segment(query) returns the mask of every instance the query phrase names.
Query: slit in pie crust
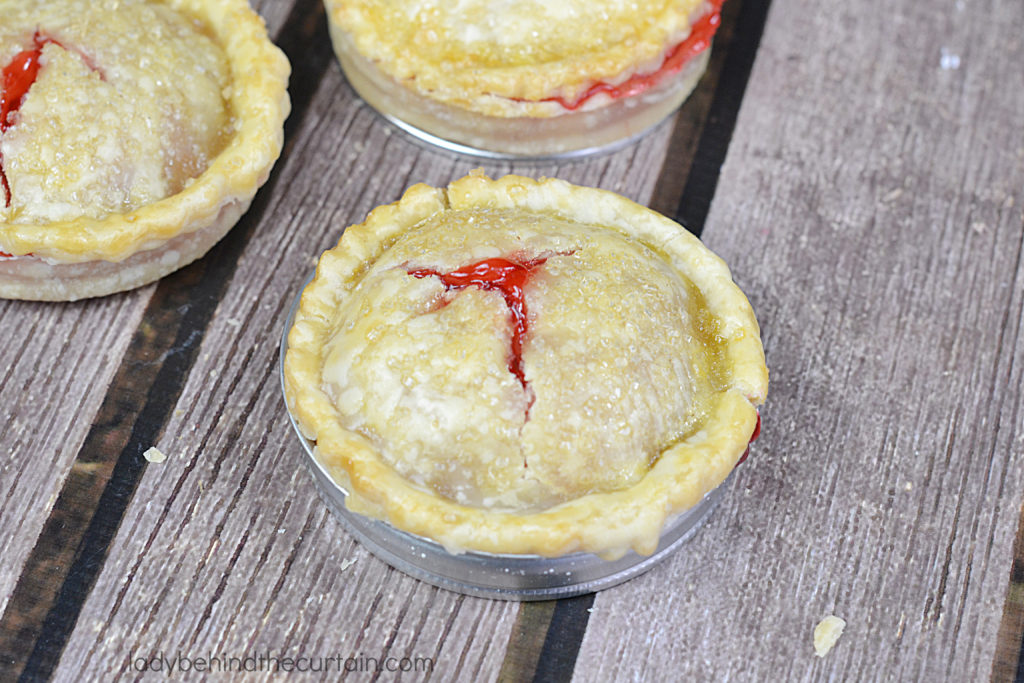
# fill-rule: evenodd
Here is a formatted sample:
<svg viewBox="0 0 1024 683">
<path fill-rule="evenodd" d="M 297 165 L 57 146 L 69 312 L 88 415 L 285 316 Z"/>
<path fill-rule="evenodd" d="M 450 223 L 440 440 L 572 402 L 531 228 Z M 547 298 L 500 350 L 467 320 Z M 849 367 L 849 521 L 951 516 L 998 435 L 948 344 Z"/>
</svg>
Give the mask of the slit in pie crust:
<svg viewBox="0 0 1024 683">
<path fill-rule="evenodd" d="M 347 508 L 439 542 L 451 552 L 474 551 L 555 556 L 583 550 L 615 558 L 631 548 L 644 555 L 654 552 L 663 526 L 722 482 L 744 454 L 759 422 L 756 407 L 764 401 L 768 378 L 755 315 L 724 263 L 681 226 L 616 194 L 557 181 L 507 176 L 495 181 L 473 173 L 443 189 L 415 185 L 396 203 L 373 210 L 364 223 L 346 229 L 337 247 L 322 254 L 314 280 L 305 288 L 288 340 L 284 379 L 288 405 L 323 466 L 347 493 Z"/>
<path fill-rule="evenodd" d="M 89 2 L 84 0 L 0 0 L 0 226 L 0 297 L 45 300 L 73 300 L 138 287 L 192 262 L 212 247 L 243 214 L 280 153 L 289 102 L 286 89 L 289 66 L 283 54 L 269 41 L 263 22 L 243 0 L 130 0 Z"/>
<path fill-rule="evenodd" d="M 710 44 L 719 25 L 722 0 L 564 0 L 556 3 L 539 0 L 461 0 L 449 3 L 415 2 L 394 3 L 389 0 L 325 0 L 333 45 L 350 84 L 372 106 L 395 123 L 430 140 L 465 151 L 532 156 L 562 155 L 612 145 L 644 132 L 674 111 L 695 87 L 706 66 Z"/>
</svg>

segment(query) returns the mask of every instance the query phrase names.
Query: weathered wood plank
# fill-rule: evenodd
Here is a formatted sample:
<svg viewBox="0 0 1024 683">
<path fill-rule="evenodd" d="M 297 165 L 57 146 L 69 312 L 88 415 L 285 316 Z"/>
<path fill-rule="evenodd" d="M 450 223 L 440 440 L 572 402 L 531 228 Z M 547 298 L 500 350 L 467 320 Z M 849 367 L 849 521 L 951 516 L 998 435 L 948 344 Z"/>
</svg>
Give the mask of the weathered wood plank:
<svg viewBox="0 0 1024 683">
<path fill-rule="evenodd" d="M 811 10 L 792 0 L 778 0 L 704 237 L 730 261 L 761 316 L 773 379 L 763 438 L 712 521 L 682 553 L 646 576 L 597 596 L 577 663 L 576 678 L 909 679 L 978 679 L 991 669 L 1024 480 L 1021 418 L 1023 145 L 1005 144 L 1022 103 L 1021 9 L 1008 0 L 940 15 L 909 2 Z M 492 678 L 534 668 L 541 653 L 505 649 L 544 647 L 517 605 L 465 598 L 427 587 L 385 567 L 349 539 L 318 501 L 283 413 L 276 376 L 276 348 L 284 317 L 316 254 L 336 241 L 341 228 L 417 181 L 442 183 L 482 164 L 492 175 L 514 170 L 611 188 L 641 201 L 650 201 L 670 133 L 666 126 L 628 151 L 579 163 L 537 165 L 483 164 L 420 149 L 356 103 L 333 63 L 287 151 L 279 183 L 209 327 L 177 407 L 157 443 L 171 458 L 148 467 L 61 661 L 57 678 L 135 676 L 133 655 L 356 657 L 431 658 L 434 678 Z M 0 304 L 4 321 L 21 334 L 0 351 L 0 407 L 0 443 L 16 433 L 24 467 L 0 469 L 0 531 L 19 528 L 1 552 L 0 589 L 13 582 L 52 501 L 76 448 L 37 464 L 29 447 L 82 439 L 145 303 L 125 305 L 144 291 L 98 304 L 118 308 L 83 317 L 10 315 L 20 304 Z M 827 660 L 812 657 L 811 628 L 831 610 L 850 620 L 847 633 Z M 290 16 L 291 2 L 260 5 L 274 32 Z M 671 209 L 680 181 L 660 183 L 659 208 Z M 33 352 L 55 370 L 24 373 L 22 360 Z M 74 355 L 90 346 L 111 350 L 104 359 Z M 63 408 L 48 400 L 54 391 L 68 397 Z"/>
<path fill-rule="evenodd" d="M 576 679 L 831 680 L 981 680 L 992 666 L 1024 483 L 1022 411 L 1024 268 L 1021 261 L 1024 149 L 1016 132 L 1024 102 L 1022 5 L 1008 0 L 942 9 L 907 1 L 821 4 L 775 0 L 704 236 L 726 258 L 760 314 L 773 378 L 761 440 L 724 503 L 685 551 L 647 576 L 598 596 L 576 668 Z M 811 641 L 815 622 L 832 612 L 848 620 L 846 633 L 825 660 L 814 657 Z"/>
<path fill-rule="evenodd" d="M 1 303 L 8 343 L 3 350 L 6 371 L 0 392 L 0 405 L 4 406 L 2 437 L 11 454 L 0 473 L 0 488 L 5 502 L 0 507 L 0 533 L 4 562 L 0 570 L 0 611 L 3 615 L 4 654 L 14 655 L 15 640 L 20 651 L 32 647 L 32 635 L 63 581 L 82 535 L 110 478 L 116 458 L 98 457 L 104 449 L 116 448 L 111 429 L 122 422 L 109 408 L 144 399 L 148 388 L 130 379 L 112 395 L 107 389 L 116 370 L 124 377 L 153 375 L 148 369 L 161 365 L 160 353 L 178 354 L 182 349 L 157 345 L 147 349 L 147 340 L 173 341 L 173 333 L 165 328 L 159 338 L 152 325 L 163 325 L 166 316 L 139 322 L 152 306 L 156 284 L 137 291 L 74 304 Z M 15 584 L 25 600 L 11 604 Z M 278 2 L 271 9 L 287 12 L 291 7 Z M 99 448 L 83 455 L 82 448 Z M 141 362 L 146 368 L 126 367 Z M 101 404 L 109 409 L 100 416 Z M 0 665 L 9 666 L 6 655 Z M 132 351 L 125 355 L 131 339 Z"/>
<path fill-rule="evenodd" d="M 556 175 L 582 183 L 607 186 L 644 202 L 651 194 L 671 127 L 664 126 L 628 150 L 580 163 L 538 165 L 484 164 L 419 148 L 356 101 L 335 66 L 324 77 L 299 133 L 293 138 L 271 205 L 241 259 L 230 286 L 202 342 L 202 348 L 174 414 L 157 446 L 169 455 L 167 462 L 147 468 L 55 675 L 132 675 L 129 657 L 167 654 L 243 656 L 253 651 L 295 656 L 425 657 L 434 659 L 434 676 L 445 681 L 458 672 L 490 680 L 498 675 L 518 610 L 517 604 L 468 598 L 432 588 L 388 568 L 353 542 L 319 501 L 284 412 L 277 371 L 277 345 L 288 310 L 320 251 L 336 243 L 344 225 L 362 219 L 371 207 L 394 200 L 413 182 L 445 183 L 483 164 L 493 175 L 513 170 L 533 175 Z"/>
<path fill-rule="evenodd" d="M 0 347 L 0 441 L 5 455 L 0 463 L 0 593 L 0 615 L 4 610 L 25 562 L 67 476 L 96 411 L 153 288 L 99 300 L 64 304 L 0 301 L 0 315 L 4 328 L 4 342 Z M 83 471 L 84 479 L 91 473 Z"/>
<path fill-rule="evenodd" d="M 4 320 L 5 342 L 0 349 L 0 442 L 8 456 L 0 465 L 0 555 L 5 559 L 0 568 L 0 615 L 4 611 L 26 557 L 32 549 L 66 476 L 72 471 L 75 455 L 86 435 L 111 378 L 156 285 L 151 285 L 139 290 L 102 299 L 66 304 L 0 301 L 0 319 Z M 266 2 L 256 6 L 272 26 L 278 25 L 289 5 L 285 3 Z"/>
</svg>

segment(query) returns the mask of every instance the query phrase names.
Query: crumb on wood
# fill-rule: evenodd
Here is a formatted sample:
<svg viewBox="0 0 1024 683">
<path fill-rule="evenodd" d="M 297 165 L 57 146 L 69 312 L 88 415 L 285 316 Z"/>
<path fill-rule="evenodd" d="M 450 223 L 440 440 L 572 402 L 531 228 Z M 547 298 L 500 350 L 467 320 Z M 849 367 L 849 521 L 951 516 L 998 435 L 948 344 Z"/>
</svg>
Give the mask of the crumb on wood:
<svg viewBox="0 0 1024 683">
<path fill-rule="evenodd" d="M 356 563 L 356 559 L 346 559 L 341 562 L 340 571 L 342 572 L 346 570 Z"/>
<path fill-rule="evenodd" d="M 815 627 L 813 641 L 815 652 L 818 657 L 823 657 L 828 654 L 841 636 L 846 625 L 846 621 L 834 615 L 829 615 L 822 619 Z"/>
<path fill-rule="evenodd" d="M 151 463 L 161 463 L 165 461 L 167 457 L 165 454 L 155 447 L 149 447 L 143 454 L 144 458 Z"/>
<path fill-rule="evenodd" d="M 904 192 L 902 188 L 895 188 L 887 193 L 883 198 L 882 201 L 886 203 L 892 202 L 901 197 Z"/>
<path fill-rule="evenodd" d="M 945 47 L 940 48 L 940 68 L 943 70 L 955 70 L 960 68 L 961 64 L 961 56 Z"/>
</svg>

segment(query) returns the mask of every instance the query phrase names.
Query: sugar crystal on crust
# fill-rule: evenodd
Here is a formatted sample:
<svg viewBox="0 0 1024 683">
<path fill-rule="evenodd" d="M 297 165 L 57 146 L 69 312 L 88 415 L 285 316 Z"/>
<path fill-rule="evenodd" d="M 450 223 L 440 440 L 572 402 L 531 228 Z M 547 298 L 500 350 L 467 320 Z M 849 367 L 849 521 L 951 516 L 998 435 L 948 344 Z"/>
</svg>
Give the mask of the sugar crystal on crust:
<svg viewBox="0 0 1024 683">
<path fill-rule="evenodd" d="M 699 426 L 714 379 L 710 368 L 714 335 L 702 333 L 699 294 L 652 250 L 613 231 L 549 215 L 494 209 L 446 212 L 400 239 L 365 274 L 339 312 L 340 328 L 328 344 L 323 374 L 325 384 L 348 428 L 361 432 L 380 446 L 382 457 L 410 480 L 460 503 L 503 509 L 537 509 L 590 493 L 621 489 L 641 479 L 661 451 Z M 542 260 L 524 286 L 529 326 L 521 349 L 525 384 L 510 369 L 509 356 L 513 322 L 503 294 L 478 287 L 448 290 L 439 278 L 416 276 L 426 267 L 441 273 L 499 257 L 527 262 Z"/>
</svg>

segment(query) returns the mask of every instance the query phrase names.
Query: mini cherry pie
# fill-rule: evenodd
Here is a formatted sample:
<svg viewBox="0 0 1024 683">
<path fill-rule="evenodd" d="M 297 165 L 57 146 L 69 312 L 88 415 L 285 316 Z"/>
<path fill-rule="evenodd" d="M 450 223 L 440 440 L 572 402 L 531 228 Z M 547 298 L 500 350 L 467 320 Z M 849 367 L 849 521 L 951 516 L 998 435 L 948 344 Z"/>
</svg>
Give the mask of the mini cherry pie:
<svg viewBox="0 0 1024 683">
<path fill-rule="evenodd" d="M 305 288 L 288 340 L 284 379 L 288 405 L 319 459 L 347 494 L 347 508 L 438 542 L 452 552 L 472 551 L 556 556 L 581 550 L 615 558 L 630 549 L 652 554 L 665 523 L 693 506 L 724 480 L 744 454 L 759 425 L 757 407 L 765 399 L 768 377 L 755 316 L 724 263 L 681 226 L 616 194 L 549 179 L 537 181 L 512 175 L 496 180 L 474 173 L 443 189 L 415 185 L 397 203 L 375 209 L 364 223 L 346 229 L 337 247 L 322 254 L 314 280 Z"/>
<path fill-rule="evenodd" d="M 398 3 L 387 0 L 326 0 L 333 44 L 350 83 L 364 99 L 395 122 L 445 141 L 489 151 L 521 155 L 545 155 L 567 153 L 630 138 L 662 120 L 688 96 L 706 67 L 710 44 L 719 25 L 722 0 L 516 0 L 464 0 L 442 3 L 420 0 Z"/>
<path fill-rule="evenodd" d="M 0 0 L 0 296 L 12 298 L 70 300 L 132 288 L 161 277 L 203 255 L 242 215 L 279 154 L 289 102 L 286 91 L 289 63 L 269 41 L 262 21 L 243 0 L 98 1 L 68 0 Z"/>
</svg>

